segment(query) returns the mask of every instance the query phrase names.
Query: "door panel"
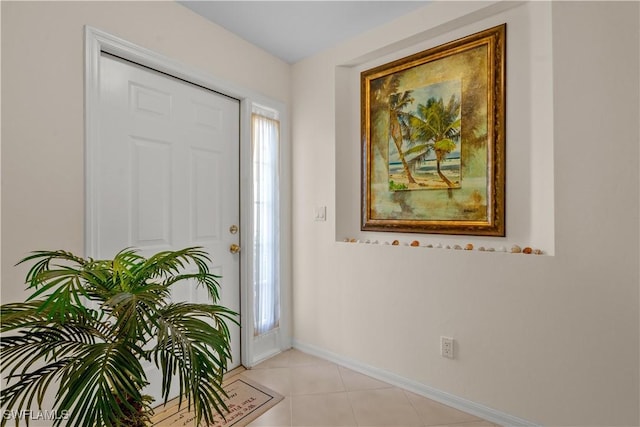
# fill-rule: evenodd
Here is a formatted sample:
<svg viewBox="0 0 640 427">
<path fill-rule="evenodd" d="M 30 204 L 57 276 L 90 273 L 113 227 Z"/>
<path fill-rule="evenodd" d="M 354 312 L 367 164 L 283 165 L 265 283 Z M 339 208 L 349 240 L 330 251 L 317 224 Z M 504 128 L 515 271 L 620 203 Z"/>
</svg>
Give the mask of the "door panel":
<svg viewBox="0 0 640 427">
<path fill-rule="evenodd" d="M 217 203 L 221 196 L 221 187 L 224 177 L 220 176 L 221 169 L 220 165 L 221 153 L 196 149 L 190 153 L 191 174 L 190 189 L 193 195 L 191 208 L 192 216 L 192 224 L 191 237 L 194 242 L 203 242 L 220 240 L 221 234 L 221 226 Z M 201 183 L 211 183 L 205 186 Z"/>
<path fill-rule="evenodd" d="M 170 246 L 171 238 L 171 146 L 168 142 L 146 140 L 141 138 L 131 137 L 131 157 L 130 161 L 132 174 L 131 201 L 131 242 L 133 246 L 140 248 L 158 246 Z"/>
<path fill-rule="evenodd" d="M 203 246 L 213 259 L 209 269 L 221 276 L 221 304 L 240 312 L 239 254 L 230 254 L 230 244 L 239 244 L 239 235 L 228 232 L 230 225 L 239 225 L 239 101 L 103 53 L 100 60 L 100 142 L 98 147 L 94 188 L 97 204 L 97 258 L 110 257 L 125 247 L 137 247 L 145 257 L 162 250 L 179 249 L 190 246 Z M 193 286 L 182 286 L 171 296 L 175 300 L 206 302 L 206 292 Z M 232 334 L 233 368 L 240 363 L 240 328 L 230 324 Z M 157 374 L 148 366 L 149 379 L 158 385 L 147 392 L 157 398 L 160 392 Z"/>
</svg>

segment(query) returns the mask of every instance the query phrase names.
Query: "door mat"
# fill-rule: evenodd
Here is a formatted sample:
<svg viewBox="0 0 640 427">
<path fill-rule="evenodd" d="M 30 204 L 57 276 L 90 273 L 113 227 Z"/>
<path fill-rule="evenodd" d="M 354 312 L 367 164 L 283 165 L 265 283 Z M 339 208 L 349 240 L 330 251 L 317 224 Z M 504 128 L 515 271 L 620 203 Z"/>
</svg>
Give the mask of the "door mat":
<svg viewBox="0 0 640 427">
<path fill-rule="evenodd" d="M 223 386 L 230 398 L 224 399 L 230 413 L 225 414 L 226 420 L 216 413 L 214 423 L 208 426 L 213 427 L 244 427 L 282 400 L 283 396 L 241 375 L 236 375 L 225 382 Z M 189 427 L 195 426 L 195 414 L 187 409 L 186 402 L 179 410 L 178 405 L 178 398 L 168 402 L 166 406 L 156 407 L 156 413 L 152 419 L 152 425 L 156 427 L 182 426 Z"/>
</svg>

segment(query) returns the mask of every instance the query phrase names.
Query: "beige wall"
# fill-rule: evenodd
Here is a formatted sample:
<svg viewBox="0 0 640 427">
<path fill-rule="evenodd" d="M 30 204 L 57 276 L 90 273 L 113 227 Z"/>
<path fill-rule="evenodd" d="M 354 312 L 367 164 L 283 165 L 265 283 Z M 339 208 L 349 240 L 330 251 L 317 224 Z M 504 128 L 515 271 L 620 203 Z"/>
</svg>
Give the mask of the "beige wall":
<svg viewBox="0 0 640 427">
<path fill-rule="evenodd" d="M 32 249 L 64 249 L 82 253 L 84 242 L 84 104 L 84 34 L 83 25 L 89 25 L 170 57 L 190 67 L 209 73 L 217 78 L 265 95 L 282 102 L 289 103 L 290 66 L 174 2 L 2 2 L 2 302 L 21 299 L 25 269 L 12 266 Z"/>
<path fill-rule="evenodd" d="M 639 425 L 639 174 L 639 37 L 638 2 L 562 2 L 516 5 L 502 4 L 487 10 L 482 2 L 434 4 L 293 66 L 293 169 L 294 341 L 365 365 L 372 366 L 511 415 L 545 425 Z M 350 73 L 361 65 L 392 57 L 395 51 L 410 51 L 412 45 L 422 48 L 503 22 L 508 22 L 507 238 L 500 239 L 360 233 L 358 222 L 360 177 L 358 91 Z M 531 256 L 341 243 L 344 237 L 410 241 L 418 236 L 424 243 L 482 241 L 495 246 L 517 244 L 541 245 L 551 255 Z M 453 336 L 457 341 L 457 359 L 452 361 L 439 357 L 439 336 Z M 328 222 L 314 222 L 313 207 L 327 204 Z"/>
<path fill-rule="evenodd" d="M 294 339 L 396 374 L 513 415 L 546 425 L 639 425 L 639 243 L 638 56 L 638 3 L 556 3 L 547 11 L 553 37 L 550 50 L 541 56 L 552 55 L 552 83 L 550 100 L 532 98 L 535 88 L 524 87 L 537 77 L 508 74 L 510 112 L 519 120 L 509 122 L 508 165 L 524 165 L 533 144 L 551 135 L 553 153 L 536 153 L 551 169 L 541 171 L 537 162 L 525 169 L 524 178 L 514 166 L 509 167 L 507 200 L 521 200 L 530 208 L 507 210 L 509 229 L 524 227 L 517 236 L 540 235 L 552 239 L 554 256 L 536 257 L 422 250 L 336 243 L 336 231 L 360 233 L 348 222 L 336 223 L 335 212 L 351 210 L 339 188 L 346 186 L 358 200 L 358 163 L 352 164 L 353 174 L 338 168 L 337 128 L 342 125 L 357 135 L 358 116 L 336 116 L 336 67 L 364 63 L 461 31 L 479 21 L 500 20 L 479 3 L 435 4 L 291 67 L 171 2 L 73 2 L 17 3 L 2 1 L 2 302 L 22 298 L 23 269 L 11 266 L 29 251 L 41 248 L 83 249 L 83 24 L 96 27 L 273 98 L 292 103 L 294 230 Z M 532 177 L 547 177 L 553 198 L 541 207 L 532 204 Z M 452 362 L 438 357 L 439 335 L 451 335 L 458 341 L 458 358 Z M 516 30 L 508 44 L 525 49 L 532 64 L 540 58 L 527 46 L 534 31 Z M 503 13 L 516 23 L 521 12 L 535 30 L 534 12 L 517 8 Z M 313 207 L 327 204 L 329 222 L 313 222 Z M 551 125 L 552 132 L 537 133 L 530 123 Z M 549 203 L 553 230 L 530 232 L 546 225 Z M 536 67 L 542 80 L 546 67 Z M 540 111 L 549 106 L 552 116 Z"/>
</svg>

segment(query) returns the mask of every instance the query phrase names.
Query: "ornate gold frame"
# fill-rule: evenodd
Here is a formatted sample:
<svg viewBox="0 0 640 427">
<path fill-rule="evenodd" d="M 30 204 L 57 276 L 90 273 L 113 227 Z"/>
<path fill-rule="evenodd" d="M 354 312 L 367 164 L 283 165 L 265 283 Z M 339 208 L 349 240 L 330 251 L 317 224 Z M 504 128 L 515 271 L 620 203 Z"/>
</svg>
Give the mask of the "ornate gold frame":
<svg viewBox="0 0 640 427">
<path fill-rule="evenodd" d="M 362 230 L 446 234 L 505 236 L 505 71 L 506 23 L 365 71 L 361 73 L 362 189 Z M 438 115 L 429 110 L 439 101 Z"/>
</svg>

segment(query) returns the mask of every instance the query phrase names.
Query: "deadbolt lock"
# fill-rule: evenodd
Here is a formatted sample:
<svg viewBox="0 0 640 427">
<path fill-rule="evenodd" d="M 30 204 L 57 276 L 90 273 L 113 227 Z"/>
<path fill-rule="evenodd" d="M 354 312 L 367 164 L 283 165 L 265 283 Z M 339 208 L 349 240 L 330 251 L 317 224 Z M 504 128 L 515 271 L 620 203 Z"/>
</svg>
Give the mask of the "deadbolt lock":
<svg viewBox="0 0 640 427">
<path fill-rule="evenodd" d="M 236 225 L 232 225 L 231 227 L 230 225 L 229 232 L 232 234 L 237 234 L 238 232 L 238 226 Z"/>
</svg>

